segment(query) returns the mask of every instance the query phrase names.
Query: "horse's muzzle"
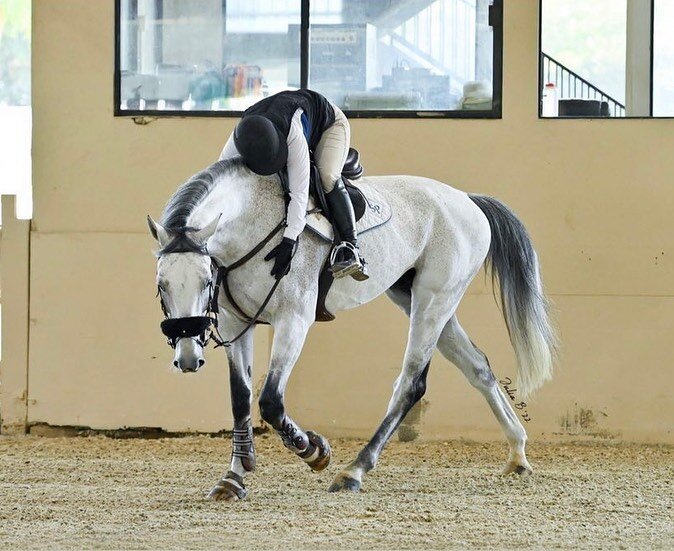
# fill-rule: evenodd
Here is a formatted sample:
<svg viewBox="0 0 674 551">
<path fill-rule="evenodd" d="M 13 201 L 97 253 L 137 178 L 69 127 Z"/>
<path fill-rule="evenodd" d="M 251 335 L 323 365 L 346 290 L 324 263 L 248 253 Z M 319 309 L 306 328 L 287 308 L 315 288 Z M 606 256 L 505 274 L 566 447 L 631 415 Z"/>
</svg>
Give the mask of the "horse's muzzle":
<svg viewBox="0 0 674 551">
<path fill-rule="evenodd" d="M 195 373 L 205 364 L 205 360 L 203 356 L 203 347 L 193 338 L 186 338 L 178 340 L 173 365 L 183 373 Z"/>
<path fill-rule="evenodd" d="M 183 373 L 195 373 L 205 364 L 205 360 L 203 358 L 199 358 L 195 362 L 185 363 L 187 362 L 182 362 L 178 360 L 174 360 L 173 364 L 177 368 Z"/>
</svg>

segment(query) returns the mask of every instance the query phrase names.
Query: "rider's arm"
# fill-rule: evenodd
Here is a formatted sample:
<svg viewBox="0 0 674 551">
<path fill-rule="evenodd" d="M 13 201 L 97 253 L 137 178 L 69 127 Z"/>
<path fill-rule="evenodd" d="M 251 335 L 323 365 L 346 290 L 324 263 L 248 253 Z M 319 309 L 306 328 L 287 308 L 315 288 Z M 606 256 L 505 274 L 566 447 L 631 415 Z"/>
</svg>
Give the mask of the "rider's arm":
<svg viewBox="0 0 674 551">
<path fill-rule="evenodd" d="M 301 120 L 302 109 L 298 109 L 292 120 L 287 140 L 288 150 L 287 170 L 288 174 L 290 198 L 287 215 L 287 226 L 284 232 L 284 237 L 295 240 L 305 227 L 309 188 L 309 175 L 310 166 L 308 145 L 305 137 Z"/>
<path fill-rule="evenodd" d="M 239 153 L 234 142 L 234 134 L 232 133 L 226 143 L 220 155 L 219 160 L 230 159 L 234 157 L 239 156 Z"/>
</svg>

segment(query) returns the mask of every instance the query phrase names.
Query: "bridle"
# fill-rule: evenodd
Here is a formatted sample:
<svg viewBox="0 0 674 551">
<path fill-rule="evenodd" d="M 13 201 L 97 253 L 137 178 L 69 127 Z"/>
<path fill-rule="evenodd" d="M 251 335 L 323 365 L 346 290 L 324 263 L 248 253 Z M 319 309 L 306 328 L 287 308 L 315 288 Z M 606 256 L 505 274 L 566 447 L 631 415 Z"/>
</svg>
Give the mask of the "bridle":
<svg viewBox="0 0 674 551">
<path fill-rule="evenodd" d="M 205 314 L 201 316 L 174 318 L 170 318 L 162 296 L 161 288 L 158 285 L 157 296 L 160 301 L 160 305 L 165 318 L 160 325 L 162 332 L 167 338 L 167 342 L 174 350 L 180 338 L 195 338 L 198 343 L 204 348 L 210 340 L 214 340 L 219 346 L 222 339 L 214 333 L 213 328 L 217 333 L 217 327 L 218 323 L 216 313 L 213 309 L 213 299 L 216 294 L 213 289 L 213 280 L 208 282 L 209 292 L 209 297 Z"/>
<path fill-rule="evenodd" d="M 212 339 L 216 344 L 215 348 L 222 346 L 228 347 L 241 338 L 253 326 L 260 323 L 259 319 L 271 299 L 281 280 L 277 279 L 256 313 L 251 318 L 243 311 L 234 299 L 228 286 L 228 276 L 231 272 L 244 265 L 261 251 L 286 225 L 285 218 L 259 243 L 248 253 L 229 266 L 219 266 L 217 260 L 211 256 L 212 274 L 214 274 L 208 285 L 209 289 L 209 297 L 205 313 L 201 316 L 171 318 L 163 300 L 161 289 L 158 285 L 157 295 L 165 318 L 160 325 L 162 332 L 167 338 L 167 342 L 174 350 L 179 340 L 183 338 L 194 338 L 200 346 L 206 347 Z M 231 340 L 224 340 L 219 332 L 217 315 L 219 311 L 218 300 L 221 286 L 228 300 L 241 319 L 246 322 L 245 328 Z M 207 251 L 200 253 L 210 256 Z"/>
</svg>

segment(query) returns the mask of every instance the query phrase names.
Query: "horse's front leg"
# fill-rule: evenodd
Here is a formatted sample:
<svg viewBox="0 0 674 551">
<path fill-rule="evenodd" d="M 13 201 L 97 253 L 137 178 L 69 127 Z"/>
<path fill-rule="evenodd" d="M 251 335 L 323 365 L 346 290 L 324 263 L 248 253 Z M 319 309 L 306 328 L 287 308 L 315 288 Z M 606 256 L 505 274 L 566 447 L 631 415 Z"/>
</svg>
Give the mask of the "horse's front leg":
<svg viewBox="0 0 674 551">
<path fill-rule="evenodd" d="M 284 401 L 284 394 L 290 374 L 300 354 L 311 322 L 296 315 L 275 324 L 270 366 L 259 400 L 261 417 L 277 431 L 285 446 L 305 461 L 313 471 L 324 470 L 330 462 L 331 452 L 328 440 L 313 431 L 303 431 L 286 412 Z"/>
<path fill-rule="evenodd" d="M 215 500 L 237 501 L 244 498 L 247 494 L 247 490 L 244 484 L 244 477 L 255 469 L 255 456 L 251 415 L 252 386 L 253 338 L 252 328 L 230 347 L 226 349 L 229 366 L 231 399 L 234 423 L 233 429 L 232 452 L 230 468 L 210 491 L 208 497 Z M 225 327 L 234 335 L 239 333 L 232 328 L 240 327 L 240 331 L 244 326 L 230 318 L 225 319 L 221 316 L 219 322 L 219 327 Z"/>
</svg>

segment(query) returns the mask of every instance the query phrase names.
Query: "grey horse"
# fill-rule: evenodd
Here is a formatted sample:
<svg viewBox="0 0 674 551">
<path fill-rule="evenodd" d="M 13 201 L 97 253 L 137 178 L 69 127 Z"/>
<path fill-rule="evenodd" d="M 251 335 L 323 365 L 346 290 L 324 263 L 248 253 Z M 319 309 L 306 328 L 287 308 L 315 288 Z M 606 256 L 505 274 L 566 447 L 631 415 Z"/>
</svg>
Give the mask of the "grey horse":
<svg viewBox="0 0 674 551">
<path fill-rule="evenodd" d="M 385 445 L 412 406 L 424 395 L 431 357 L 436 347 L 482 393 L 503 430 L 511 450 L 504 473 L 530 474 L 532 470 L 525 454 L 526 432 L 498 383 L 484 353 L 473 344 L 456 317 L 456 310 L 470 283 L 483 265 L 492 270 L 492 278 L 498 280 L 503 310 L 518 365 L 518 391 L 525 397 L 551 377 L 556 342 L 541 281 L 538 259 L 525 227 L 505 205 L 490 197 L 468 194 L 432 179 L 410 176 L 363 177 L 357 184 L 365 194 L 376 192 L 390 204 L 394 215 L 388 224 L 361 236 L 361 248 L 370 265 L 370 279 L 361 283 L 348 278 L 335 280 L 324 304 L 331 313 L 360 306 L 385 293 L 411 319 L 407 347 L 385 416 L 369 442 L 332 482 L 329 491 L 360 490 L 364 474 L 374 468 Z M 217 162 L 184 183 L 169 200 L 159 223 L 148 217 L 150 231 L 159 244 L 156 278 L 168 319 L 198 318 L 208 313 L 214 285 L 213 263 L 230 266 L 255 248 L 284 218 L 283 192 L 277 176 L 261 177 L 249 171 L 239 159 Z M 301 428 L 290 416 L 283 400 L 287 383 L 315 317 L 319 275 L 331 245 L 305 230 L 300 239 L 291 268 L 260 313 L 260 320 L 271 325 L 274 334 L 269 368 L 259 399 L 261 417 L 279 433 L 285 445 L 317 471 L 326 467 L 332 453 L 325 437 Z M 234 426 L 231 467 L 208 494 L 212 499 L 239 500 L 248 494 L 243 478 L 256 468 L 251 417 L 252 388 L 253 330 L 246 331 L 247 319 L 259 310 L 275 281 L 264 257 L 277 243 L 279 235 L 228 276 L 229 297 L 221 292 L 217 301 L 217 322 L 224 340 L 242 335 L 226 349 L 229 365 Z M 194 372 L 204 364 L 203 348 L 207 340 L 193 335 L 175 339 L 174 365 L 183 372 Z"/>
</svg>

